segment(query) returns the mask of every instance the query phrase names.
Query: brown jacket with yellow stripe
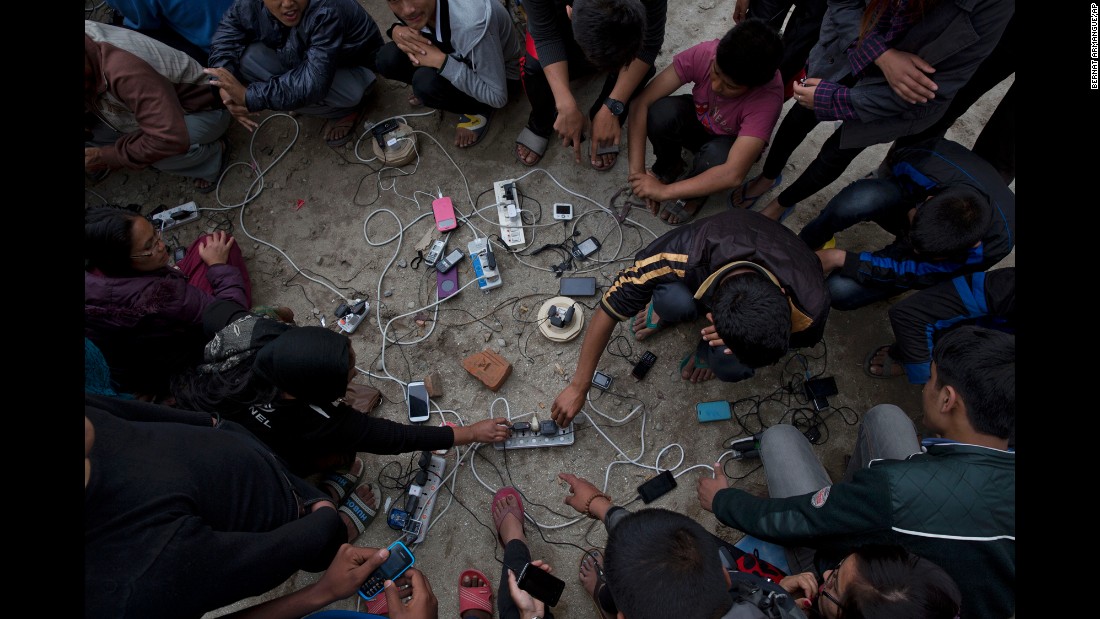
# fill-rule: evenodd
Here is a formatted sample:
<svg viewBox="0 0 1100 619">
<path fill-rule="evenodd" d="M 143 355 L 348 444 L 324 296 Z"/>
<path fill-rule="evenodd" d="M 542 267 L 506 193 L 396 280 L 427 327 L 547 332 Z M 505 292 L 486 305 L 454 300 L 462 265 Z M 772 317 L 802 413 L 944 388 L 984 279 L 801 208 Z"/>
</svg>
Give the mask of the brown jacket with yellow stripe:
<svg viewBox="0 0 1100 619">
<path fill-rule="evenodd" d="M 781 224 L 755 212 L 734 208 L 667 232 L 638 253 L 634 263 L 620 272 L 601 300 L 601 306 L 611 316 L 620 321 L 636 315 L 646 307 L 656 287 L 662 283 L 681 282 L 694 292 L 695 299 L 709 312 L 711 299 L 719 281 L 732 270 L 741 267 L 753 267 L 783 288 L 790 302 L 792 323 L 791 348 L 813 346 L 822 338 L 830 304 L 821 264 L 816 255 L 797 235 Z"/>
</svg>

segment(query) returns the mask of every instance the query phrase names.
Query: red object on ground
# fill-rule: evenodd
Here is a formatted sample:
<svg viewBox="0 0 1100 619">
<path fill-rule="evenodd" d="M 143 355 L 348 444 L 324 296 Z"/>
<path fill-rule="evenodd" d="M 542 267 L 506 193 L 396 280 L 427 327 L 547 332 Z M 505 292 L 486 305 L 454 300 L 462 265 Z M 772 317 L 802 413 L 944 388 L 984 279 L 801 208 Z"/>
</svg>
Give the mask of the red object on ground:
<svg viewBox="0 0 1100 619">
<path fill-rule="evenodd" d="M 468 372 L 481 381 L 494 392 L 498 391 L 505 381 L 512 373 L 512 365 L 500 355 L 494 351 L 487 349 L 463 360 L 462 365 Z"/>
</svg>

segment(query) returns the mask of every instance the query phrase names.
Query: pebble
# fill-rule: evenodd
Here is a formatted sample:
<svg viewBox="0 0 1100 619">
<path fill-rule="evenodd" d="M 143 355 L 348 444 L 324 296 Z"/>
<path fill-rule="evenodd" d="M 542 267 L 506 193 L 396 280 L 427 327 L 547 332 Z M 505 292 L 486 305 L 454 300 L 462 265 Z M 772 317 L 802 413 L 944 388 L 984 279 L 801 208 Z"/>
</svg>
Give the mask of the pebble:
<svg viewBox="0 0 1100 619">
<path fill-rule="evenodd" d="M 394 294 L 392 289 L 388 289 L 383 292 L 383 296 L 386 297 L 390 297 Z"/>
<path fill-rule="evenodd" d="M 321 256 L 319 255 L 316 260 L 316 264 L 319 265 L 323 265 L 323 256 Z"/>
<path fill-rule="evenodd" d="M 488 332 L 484 334 L 484 341 L 487 342 L 491 339 L 492 335 L 492 333 L 490 332 Z"/>
<path fill-rule="evenodd" d="M 654 424 L 654 430 L 659 431 L 661 431 L 663 426 L 659 423 L 655 423 L 657 424 Z"/>
<path fill-rule="evenodd" d="M 506 345 L 506 341 L 503 339 L 497 339 L 496 342 L 497 346 L 501 348 L 502 350 Z"/>
<path fill-rule="evenodd" d="M 403 268 L 407 267 L 407 262 L 405 259 L 401 259 L 397 263 L 399 267 Z"/>
<path fill-rule="evenodd" d="M 407 303 L 407 308 L 409 309 L 413 309 L 416 307 L 416 303 L 411 301 Z"/>
</svg>

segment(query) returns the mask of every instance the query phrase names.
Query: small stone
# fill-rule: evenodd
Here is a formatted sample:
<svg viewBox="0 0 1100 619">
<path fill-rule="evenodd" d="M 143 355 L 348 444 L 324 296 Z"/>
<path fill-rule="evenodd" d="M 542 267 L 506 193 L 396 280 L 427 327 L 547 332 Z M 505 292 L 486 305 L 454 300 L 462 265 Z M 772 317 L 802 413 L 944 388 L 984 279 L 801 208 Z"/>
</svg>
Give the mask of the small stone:
<svg viewBox="0 0 1100 619">
<path fill-rule="evenodd" d="M 423 327 L 426 325 L 426 321 L 419 319 L 415 320 L 415 322 L 419 327 Z"/>
<path fill-rule="evenodd" d="M 402 259 L 397 262 L 398 266 L 402 268 L 406 268 L 407 266 L 407 261 L 404 259 Z"/>
<path fill-rule="evenodd" d="M 524 305 L 519 305 L 519 310 L 521 314 L 525 313 L 529 311 L 528 307 Z"/>
<path fill-rule="evenodd" d="M 559 376 L 564 376 L 565 373 L 563 367 L 559 364 L 555 363 L 555 370 Z"/>
<path fill-rule="evenodd" d="M 492 335 L 492 333 L 490 332 L 488 332 L 484 334 L 484 341 L 487 342 L 491 339 Z"/>
<path fill-rule="evenodd" d="M 393 295 L 393 291 L 392 289 L 388 289 L 383 292 L 383 296 L 388 298 L 392 296 Z"/>
<path fill-rule="evenodd" d="M 409 309 L 413 309 L 416 307 L 416 303 L 411 301 L 407 303 L 407 308 Z"/>
<path fill-rule="evenodd" d="M 662 429 L 662 424 L 658 423 L 655 423 L 654 426 L 654 430 L 657 431 L 661 431 Z"/>
<path fill-rule="evenodd" d="M 322 258 L 324 257 L 319 255 L 316 259 L 316 264 L 319 265 L 323 265 L 324 259 Z"/>
<path fill-rule="evenodd" d="M 311 313 L 314 315 L 318 315 L 320 314 L 320 310 L 317 308 L 315 307 L 311 309 Z"/>
<path fill-rule="evenodd" d="M 496 342 L 497 346 L 503 350 L 506 346 L 506 341 L 503 339 L 497 339 Z"/>
</svg>

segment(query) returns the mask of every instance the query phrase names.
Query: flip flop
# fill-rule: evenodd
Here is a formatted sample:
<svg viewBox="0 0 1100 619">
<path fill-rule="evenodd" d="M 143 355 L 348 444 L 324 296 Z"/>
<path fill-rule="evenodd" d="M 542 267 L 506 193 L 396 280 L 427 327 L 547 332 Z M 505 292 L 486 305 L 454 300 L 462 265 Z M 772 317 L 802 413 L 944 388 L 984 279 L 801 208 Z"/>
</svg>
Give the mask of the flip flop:
<svg viewBox="0 0 1100 619">
<path fill-rule="evenodd" d="M 524 146 L 539 157 L 532 163 L 528 163 L 513 149 L 514 154 L 517 160 L 525 166 L 530 167 L 538 164 L 545 152 L 549 141 L 548 138 L 537 135 L 526 126 L 516 139 L 514 143 Z"/>
<path fill-rule="evenodd" d="M 706 196 L 699 198 L 694 198 L 687 200 L 679 200 L 669 201 L 661 211 L 666 212 L 671 216 L 675 216 L 680 220 L 674 223 L 670 222 L 668 218 L 662 217 L 662 221 L 671 226 L 680 226 L 685 224 L 692 220 L 701 210 L 706 201 Z M 690 203 L 698 203 L 694 212 L 688 212 L 685 207 Z"/>
<path fill-rule="evenodd" d="M 329 135 L 335 128 L 345 127 L 349 130 L 343 137 L 333 139 L 325 138 L 325 141 L 328 146 L 334 148 L 342 146 L 349 142 L 355 134 L 355 129 L 360 123 L 366 111 L 367 105 L 361 104 L 356 110 L 343 117 L 336 119 L 330 119 L 326 120 L 322 128 L 322 135 Z"/>
<path fill-rule="evenodd" d="M 490 505 L 492 514 L 492 506 L 494 506 L 506 496 L 511 495 L 515 497 L 517 505 L 514 507 L 508 507 L 498 514 L 494 514 L 494 525 L 497 532 L 498 539 L 501 543 L 502 547 L 505 545 L 500 535 L 500 527 L 505 517 L 509 514 L 515 515 L 519 520 L 525 532 L 525 511 L 520 493 L 513 487 L 503 487 L 495 493 Z"/>
<path fill-rule="evenodd" d="M 375 482 L 367 482 L 377 503 L 373 506 L 367 506 L 356 492 L 351 492 L 337 510 L 348 515 L 360 535 L 364 532 L 367 526 L 374 520 L 381 505 L 382 493 Z"/>
<path fill-rule="evenodd" d="M 644 326 L 644 327 L 652 331 L 647 337 L 655 332 L 660 330 L 663 326 L 658 322 L 653 322 L 652 318 L 654 310 L 652 301 L 647 305 Z M 637 331 L 633 332 L 637 335 Z"/>
<path fill-rule="evenodd" d="M 756 204 L 758 200 L 780 184 L 783 177 L 781 173 L 774 181 L 770 187 L 760 194 L 756 196 L 749 198 L 744 197 L 748 189 L 749 185 L 759 179 L 759 175 L 743 183 L 740 187 L 742 201 L 740 205 L 733 204 L 733 193 L 730 194 L 729 205 L 732 208 L 743 208 L 750 211 Z"/>
<path fill-rule="evenodd" d="M 472 131 L 475 135 L 474 141 L 467 145 L 459 148 L 469 148 L 478 144 L 487 132 L 491 122 L 493 115 L 492 111 L 485 115 L 479 114 L 461 114 L 456 125 L 456 129 L 461 128 Z"/>
<path fill-rule="evenodd" d="M 680 360 L 679 369 L 682 372 L 684 368 L 692 357 L 694 356 L 695 361 L 694 366 L 697 369 L 709 369 L 709 366 L 706 361 L 698 356 L 695 351 L 691 351 Z"/>
<path fill-rule="evenodd" d="M 602 567 L 603 556 L 601 550 L 594 548 L 590 548 L 584 553 L 578 566 L 578 573 L 586 559 L 591 558 L 592 566 L 595 570 L 596 576 L 596 583 L 593 589 L 593 593 L 589 597 L 600 619 L 613 619 L 614 615 L 611 615 L 604 611 L 599 601 L 600 592 L 606 584 L 606 581 Z"/>
<path fill-rule="evenodd" d="M 359 475 L 355 475 L 351 471 L 354 467 L 353 465 L 348 472 L 342 473 L 332 472 L 325 476 L 322 480 L 319 485 L 323 489 L 330 489 L 336 496 L 336 502 L 343 501 L 355 489 L 366 470 L 366 463 L 364 459 L 356 456 L 355 460 L 359 462 L 361 466 Z"/>
<path fill-rule="evenodd" d="M 866 357 L 863 366 L 864 373 L 871 378 L 886 380 L 900 377 L 905 375 L 903 364 L 892 358 L 889 354 L 890 345 L 883 345 L 872 350 Z M 879 352 L 884 350 L 888 351 L 882 363 L 882 374 L 875 374 L 871 372 L 871 366 L 874 358 Z M 903 371 L 899 374 L 894 374 L 893 371 L 900 367 Z"/>
<path fill-rule="evenodd" d="M 601 172 L 606 172 L 614 168 L 617 163 L 620 150 L 619 146 L 616 143 L 611 145 L 597 148 L 596 154 L 597 156 L 609 154 L 613 154 L 616 155 L 611 164 L 602 168 L 595 165 L 590 161 L 590 167 L 595 170 Z"/>
<path fill-rule="evenodd" d="M 476 610 L 484 611 L 491 616 L 493 612 L 491 580 L 477 569 L 467 569 L 459 577 L 459 592 L 460 616 L 467 611 Z M 476 577 L 486 584 L 481 586 L 466 586 L 462 584 L 466 577 Z"/>
</svg>

